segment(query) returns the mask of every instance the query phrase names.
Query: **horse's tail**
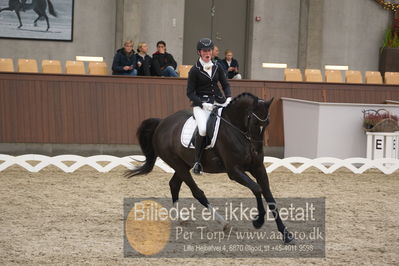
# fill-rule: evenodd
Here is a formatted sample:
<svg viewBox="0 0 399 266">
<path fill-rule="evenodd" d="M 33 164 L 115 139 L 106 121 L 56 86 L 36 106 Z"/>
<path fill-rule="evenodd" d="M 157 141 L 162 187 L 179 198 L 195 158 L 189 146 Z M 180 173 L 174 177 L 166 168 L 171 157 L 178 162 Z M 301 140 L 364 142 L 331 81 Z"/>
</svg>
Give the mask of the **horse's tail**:
<svg viewBox="0 0 399 266">
<path fill-rule="evenodd" d="M 51 1 L 49 0 L 47 0 L 47 1 L 49 8 L 49 13 L 55 17 L 57 17 L 57 14 Z"/>
<path fill-rule="evenodd" d="M 161 120 L 157 118 L 149 118 L 151 119 L 144 120 L 141 124 L 137 131 L 137 137 L 142 151 L 146 158 L 146 160 L 144 164 L 138 168 L 126 171 L 125 174 L 126 177 L 130 178 L 137 175 L 147 174 L 152 171 L 156 161 L 157 155 L 155 151 L 152 143 L 153 137 L 155 130 L 158 126 Z"/>
</svg>

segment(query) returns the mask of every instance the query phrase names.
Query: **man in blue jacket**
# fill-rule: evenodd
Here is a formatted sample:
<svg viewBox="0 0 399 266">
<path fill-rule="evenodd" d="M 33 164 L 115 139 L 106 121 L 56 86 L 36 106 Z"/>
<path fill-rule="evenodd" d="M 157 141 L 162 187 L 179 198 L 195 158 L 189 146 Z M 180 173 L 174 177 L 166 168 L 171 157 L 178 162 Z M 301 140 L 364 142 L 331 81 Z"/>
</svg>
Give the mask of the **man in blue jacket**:
<svg viewBox="0 0 399 266">
<path fill-rule="evenodd" d="M 133 48 L 133 41 L 129 40 L 124 42 L 124 47 L 118 50 L 117 51 L 114 57 L 113 63 L 112 66 L 112 74 L 115 75 L 124 75 L 137 76 L 137 69 L 135 68 L 136 64 L 136 59 Z"/>
</svg>

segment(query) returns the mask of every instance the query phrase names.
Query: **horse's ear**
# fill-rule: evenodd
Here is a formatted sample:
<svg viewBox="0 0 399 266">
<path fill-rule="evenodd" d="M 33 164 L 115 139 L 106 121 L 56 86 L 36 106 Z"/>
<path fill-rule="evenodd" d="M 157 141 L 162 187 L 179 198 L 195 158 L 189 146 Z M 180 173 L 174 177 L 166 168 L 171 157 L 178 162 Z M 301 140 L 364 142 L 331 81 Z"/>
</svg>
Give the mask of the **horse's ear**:
<svg viewBox="0 0 399 266">
<path fill-rule="evenodd" d="M 272 97 L 271 100 L 267 101 L 267 105 L 270 106 L 272 103 L 274 99 L 274 97 Z"/>
</svg>

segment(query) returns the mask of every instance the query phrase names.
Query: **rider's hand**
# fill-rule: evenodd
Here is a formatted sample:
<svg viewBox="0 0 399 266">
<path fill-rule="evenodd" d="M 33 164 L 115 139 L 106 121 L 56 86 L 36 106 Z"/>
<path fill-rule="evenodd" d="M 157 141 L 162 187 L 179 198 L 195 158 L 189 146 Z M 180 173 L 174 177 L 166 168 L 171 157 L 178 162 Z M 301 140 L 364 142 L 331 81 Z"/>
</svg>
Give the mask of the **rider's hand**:
<svg viewBox="0 0 399 266">
<path fill-rule="evenodd" d="M 209 103 L 202 103 L 203 110 L 212 111 L 213 109 L 213 104 Z"/>
<path fill-rule="evenodd" d="M 222 106 L 226 107 L 231 101 L 233 99 L 230 97 L 228 97 L 225 102 L 224 102 Z"/>
</svg>

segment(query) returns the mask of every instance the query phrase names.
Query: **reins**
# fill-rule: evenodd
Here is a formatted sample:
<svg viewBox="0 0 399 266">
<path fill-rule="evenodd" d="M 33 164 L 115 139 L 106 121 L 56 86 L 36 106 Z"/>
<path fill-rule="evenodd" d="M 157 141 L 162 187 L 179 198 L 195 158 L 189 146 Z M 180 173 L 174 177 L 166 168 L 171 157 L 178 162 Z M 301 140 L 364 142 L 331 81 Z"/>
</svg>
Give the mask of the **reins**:
<svg viewBox="0 0 399 266">
<path fill-rule="evenodd" d="M 215 115 L 221 119 L 223 121 L 243 135 L 249 142 L 263 142 L 263 140 L 259 141 L 260 140 L 253 140 L 249 134 L 250 132 L 249 128 L 248 131 L 245 132 L 240 129 L 234 125 L 232 123 L 221 116 L 219 114 L 215 113 Z M 259 118 L 253 111 L 251 114 L 253 116 L 259 121 L 264 123 L 265 122 L 269 119 L 270 113 L 268 113 L 267 117 L 264 119 Z"/>
<path fill-rule="evenodd" d="M 248 135 L 248 131 L 246 132 L 242 131 L 242 130 L 235 126 L 230 122 L 221 116 L 216 113 L 214 114 L 234 129 L 238 131 L 240 133 L 249 141 L 251 141 L 251 137 L 249 136 Z"/>
</svg>

